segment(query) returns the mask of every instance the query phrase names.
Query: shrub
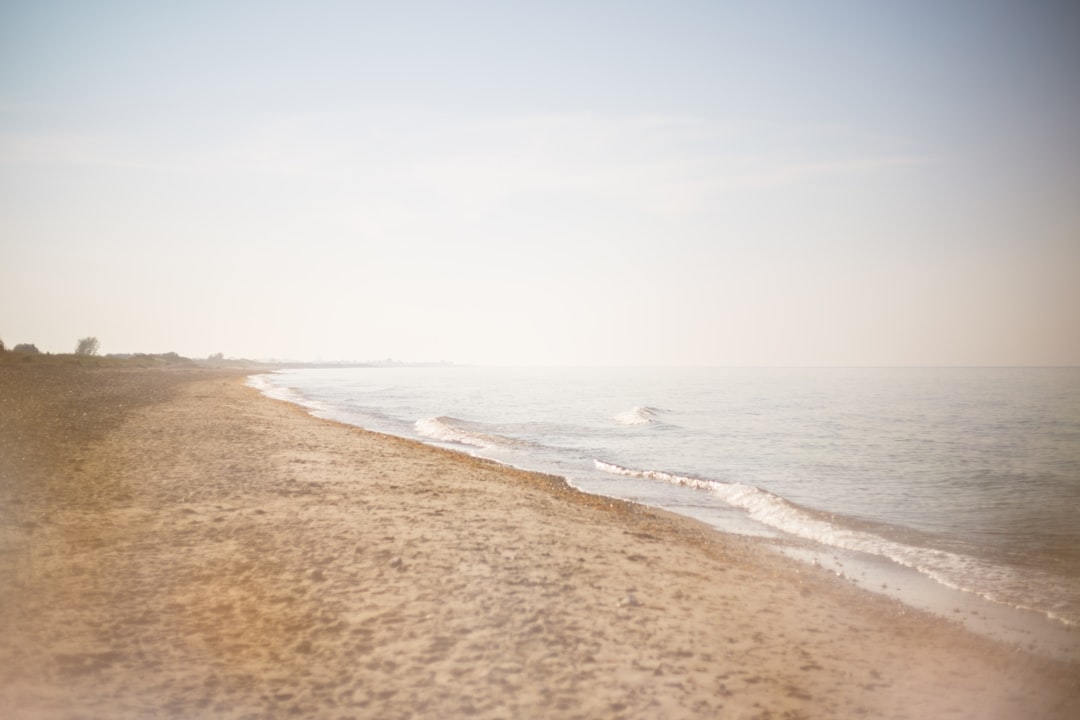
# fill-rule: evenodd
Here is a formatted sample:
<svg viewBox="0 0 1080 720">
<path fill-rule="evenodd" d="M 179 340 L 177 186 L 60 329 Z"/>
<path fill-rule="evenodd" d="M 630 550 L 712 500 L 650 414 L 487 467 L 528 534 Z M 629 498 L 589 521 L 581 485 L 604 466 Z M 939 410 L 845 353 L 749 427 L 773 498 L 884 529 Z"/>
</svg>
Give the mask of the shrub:
<svg viewBox="0 0 1080 720">
<path fill-rule="evenodd" d="M 98 338 L 91 336 L 79 339 L 74 354 L 79 355 L 92 356 L 97 355 L 100 345 Z"/>
<path fill-rule="evenodd" d="M 40 351 L 34 344 L 22 343 L 17 345 L 13 348 L 13 352 L 29 354 L 40 354 Z"/>
</svg>

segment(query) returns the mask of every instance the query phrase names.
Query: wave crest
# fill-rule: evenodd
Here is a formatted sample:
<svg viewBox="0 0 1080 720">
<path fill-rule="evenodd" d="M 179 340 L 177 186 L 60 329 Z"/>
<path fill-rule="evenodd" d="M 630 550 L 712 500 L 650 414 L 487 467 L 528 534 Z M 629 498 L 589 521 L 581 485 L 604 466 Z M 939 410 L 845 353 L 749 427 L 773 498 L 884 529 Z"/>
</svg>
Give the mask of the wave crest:
<svg viewBox="0 0 1080 720">
<path fill-rule="evenodd" d="M 472 422 L 448 416 L 439 416 L 417 420 L 414 424 L 416 431 L 422 436 L 436 441 L 462 444 L 485 449 L 491 449 L 503 447 L 516 447 L 525 443 L 508 437 L 483 431 L 481 424 Z"/>
<path fill-rule="evenodd" d="M 692 478 L 662 471 L 632 469 L 594 459 L 596 469 L 611 474 L 655 480 L 710 492 L 731 506 L 742 509 L 754 520 L 793 535 L 838 548 L 880 556 L 914 569 L 946 586 L 977 594 L 989 600 L 1022 608 L 1031 608 L 1022 600 L 1032 592 L 1028 583 L 1011 568 L 991 563 L 966 555 L 901 543 L 866 531 L 853 529 L 825 519 L 818 513 L 801 507 L 767 491 L 750 485 Z M 1050 611 L 1046 615 L 1070 625 L 1077 625 L 1076 618 L 1068 618 Z M 1051 576 L 1046 576 L 1040 587 L 1053 588 Z M 1045 604 L 1053 608 L 1055 599 L 1047 595 Z M 981 579 L 975 583 L 969 581 L 973 576 Z"/>
<path fill-rule="evenodd" d="M 646 406 L 637 406 L 616 415 L 612 418 L 621 424 L 628 425 L 641 425 L 654 424 L 660 422 L 659 416 L 666 412 L 662 409 Z"/>
</svg>

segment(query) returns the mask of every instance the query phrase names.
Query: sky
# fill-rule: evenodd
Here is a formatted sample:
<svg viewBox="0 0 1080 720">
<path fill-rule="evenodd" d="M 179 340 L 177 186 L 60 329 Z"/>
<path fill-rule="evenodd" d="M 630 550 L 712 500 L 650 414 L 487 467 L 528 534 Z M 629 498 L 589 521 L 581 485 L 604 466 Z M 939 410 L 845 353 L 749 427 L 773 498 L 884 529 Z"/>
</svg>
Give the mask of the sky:
<svg viewBox="0 0 1080 720">
<path fill-rule="evenodd" d="M 0 341 L 71 353 L 79 337 L 96 336 L 104 353 L 151 352 L 306 360 L 405 360 L 501 365 L 1080 365 L 1080 4 L 1062 1 L 578 2 L 74 2 L 0 1 Z"/>
</svg>

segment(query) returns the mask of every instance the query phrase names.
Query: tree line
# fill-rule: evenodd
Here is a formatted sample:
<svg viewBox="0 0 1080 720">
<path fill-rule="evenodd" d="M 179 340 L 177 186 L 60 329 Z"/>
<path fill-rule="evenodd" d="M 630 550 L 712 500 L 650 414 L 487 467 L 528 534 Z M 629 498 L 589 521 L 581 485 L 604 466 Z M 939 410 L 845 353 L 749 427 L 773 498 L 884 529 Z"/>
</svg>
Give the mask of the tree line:
<svg viewBox="0 0 1080 720">
<path fill-rule="evenodd" d="M 88 356 L 94 356 L 98 355 L 100 348 L 100 342 L 95 336 L 90 336 L 78 339 L 74 352 L 75 355 Z M 41 354 L 41 351 L 33 343 L 20 343 L 11 348 L 11 352 L 30 354 Z M 7 348 L 2 339 L 0 339 L 0 352 L 6 352 Z"/>
</svg>

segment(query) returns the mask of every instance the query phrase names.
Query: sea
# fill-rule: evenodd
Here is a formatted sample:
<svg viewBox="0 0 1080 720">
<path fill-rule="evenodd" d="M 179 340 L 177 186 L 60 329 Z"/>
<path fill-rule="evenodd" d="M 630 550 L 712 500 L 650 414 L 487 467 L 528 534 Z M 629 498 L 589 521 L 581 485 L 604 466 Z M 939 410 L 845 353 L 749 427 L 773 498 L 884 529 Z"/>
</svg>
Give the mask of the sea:
<svg viewBox="0 0 1080 720">
<path fill-rule="evenodd" d="M 521 468 L 559 475 L 579 490 L 648 505 L 694 518 L 722 532 L 746 536 L 863 587 L 1035 652 L 1072 660 L 1080 659 L 1080 368 L 505 368 L 442 365 L 300 368 L 253 376 L 249 382 L 267 394 L 305 407 L 314 415 L 463 452 Z"/>
</svg>

